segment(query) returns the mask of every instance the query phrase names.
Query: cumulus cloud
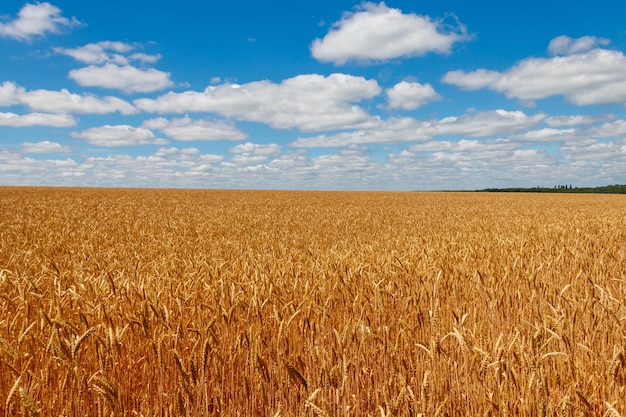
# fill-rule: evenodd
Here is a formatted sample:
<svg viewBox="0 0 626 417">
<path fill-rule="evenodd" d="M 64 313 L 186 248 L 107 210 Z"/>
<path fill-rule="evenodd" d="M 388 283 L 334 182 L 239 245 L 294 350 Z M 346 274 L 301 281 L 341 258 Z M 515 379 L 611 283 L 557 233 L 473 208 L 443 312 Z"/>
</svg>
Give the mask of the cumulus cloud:
<svg viewBox="0 0 626 417">
<path fill-rule="evenodd" d="M 529 116 L 520 111 L 497 110 L 464 115 L 459 117 L 448 117 L 440 120 L 423 122 L 412 118 L 394 118 L 380 124 L 377 128 L 367 130 L 363 129 L 349 132 L 342 132 L 332 135 L 321 135 L 304 138 L 300 137 L 289 145 L 297 147 L 337 147 L 358 144 L 380 144 L 430 140 L 438 136 L 455 136 L 484 137 L 513 134 L 536 126 L 546 118 L 545 114 L 541 113 Z"/>
<path fill-rule="evenodd" d="M 585 141 L 579 141 L 567 142 L 559 149 L 567 160 L 575 162 L 583 162 L 582 167 L 593 165 L 601 161 L 603 165 L 603 173 L 611 170 L 612 167 L 620 171 L 626 162 L 626 138 L 612 142 L 600 142 L 596 140 L 590 139 Z"/>
<path fill-rule="evenodd" d="M 399 108 L 405 110 L 414 110 L 430 102 L 437 100 L 441 98 L 430 84 L 422 84 L 415 82 L 402 81 L 391 88 L 386 90 L 389 108 Z"/>
<path fill-rule="evenodd" d="M 7 106 L 22 104 L 37 112 L 75 114 L 105 114 L 117 112 L 126 115 L 135 114 L 137 111 L 132 105 L 125 101 L 116 97 L 109 96 L 100 98 L 92 94 L 86 94 L 80 95 L 72 93 L 65 89 L 58 91 L 40 89 L 40 90 L 27 91 L 23 88 L 12 82 L 4 82 L 0 87 L 0 105 Z"/>
<path fill-rule="evenodd" d="M 151 119 L 144 122 L 142 126 L 149 129 L 155 129 L 175 139 L 183 141 L 206 140 L 243 140 L 248 136 L 239 130 L 231 123 L 223 121 L 193 120 L 186 116 L 186 117 L 169 120 L 162 118 Z"/>
<path fill-rule="evenodd" d="M 591 50 L 599 46 L 606 46 L 611 42 L 607 39 L 594 37 L 595 36 L 585 36 L 576 39 L 563 35 L 551 40 L 548 47 L 549 53 L 553 55 L 568 55 Z"/>
<path fill-rule="evenodd" d="M 102 66 L 94 65 L 90 65 L 86 67 L 70 71 L 69 77 L 82 86 L 91 87 L 97 87 L 113 89 L 117 89 L 127 93 L 150 92 L 161 90 L 173 85 L 169 73 L 157 70 L 152 68 L 146 69 L 142 69 L 129 65 L 119 65 L 109 62 Z"/>
<path fill-rule="evenodd" d="M 99 98 L 91 94 L 85 94 L 81 95 L 70 93 L 66 88 L 60 91 L 42 90 L 36 90 L 24 93 L 19 96 L 18 100 L 33 110 L 55 113 L 86 114 L 106 114 L 116 112 L 126 115 L 134 114 L 138 111 L 129 103 L 119 98 L 110 96 Z"/>
<path fill-rule="evenodd" d="M 601 125 L 596 127 L 590 128 L 588 132 L 588 136 L 595 138 L 622 138 L 626 137 L 626 120 L 621 119 L 610 122 Z"/>
<path fill-rule="evenodd" d="M 15 83 L 6 81 L 8 82 L 3 82 L 0 86 L 0 106 L 11 106 L 19 103 L 19 100 L 17 99 L 18 95 L 24 92 L 24 89 L 17 86 Z"/>
<path fill-rule="evenodd" d="M 559 142 L 569 140 L 574 140 L 581 137 L 581 133 L 579 130 L 572 128 L 565 129 L 545 128 L 533 130 L 512 136 L 511 138 L 519 141 L 540 142 Z"/>
<path fill-rule="evenodd" d="M 56 142 L 45 141 L 41 141 L 36 143 L 26 142 L 22 143 L 21 148 L 22 152 L 26 154 L 41 154 L 64 153 L 68 153 L 72 150 L 68 147 L 60 144 Z"/>
<path fill-rule="evenodd" d="M 64 114 L 32 113 L 23 115 L 19 115 L 11 112 L 0 112 L 0 126 L 18 127 L 37 126 L 64 127 L 70 127 L 76 125 L 76 121 L 72 116 Z"/>
<path fill-rule="evenodd" d="M 22 7 L 18 14 L 17 18 L 11 20 L 6 23 L 0 22 L 0 36 L 7 37 L 21 41 L 29 41 L 36 37 L 43 36 L 47 33 L 60 33 L 63 28 L 69 28 L 81 24 L 74 18 L 69 19 L 62 16 L 59 8 L 47 2 L 42 3 L 27 4 Z"/>
<path fill-rule="evenodd" d="M 264 155 L 264 156 L 271 155 L 277 155 L 281 153 L 281 146 L 274 144 L 257 144 L 250 142 L 243 144 L 237 145 L 229 149 L 229 152 L 237 154 L 241 154 Z"/>
<path fill-rule="evenodd" d="M 338 129 L 371 125 L 377 120 L 361 108 L 353 103 L 372 98 L 380 93 L 381 89 L 376 81 L 350 75 L 336 73 L 328 76 L 313 74 L 306 74 L 287 79 L 278 84 L 266 80 L 253 82 L 242 85 L 227 83 L 216 86 L 210 86 L 202 92 L 190 91 L 179 93 L 170 92 L 155 99 L 138 99 L 133 102 L 138 108 L 147 112 L 163 113 L 211 112 L 227 117 L 242 120 L 266 123 L 275 128 L 285 129 L 297 128 L 304 131 L 314 131 Z"/>
<path fill-rule="evenodd" d="M 54 48 L 54 51 L 60 54 L 66 55 L 71 57 L 82 63 L 96 65 L 108 63 L 113 63 L 119 65 L 128 65 L 132 61 L 138 61 L 144 63 L 155 63 L 162 57 L 158 54 L 151 55 L 141 52 L 129 53 L 135 50 L 139 45 L 116 41 L 103 41 L 95 43 L 91 43 L 75 48 Z"/>
<path fill-rule="evenodd" d="M 424 143 L 411 145 L 408 149 L 410 152 L 423 153 L 433 153 L 441 155 L 441 153 L 454 153 L 473 154 L 476 159 L 503 158 L 515 150 L 520 146 L 508 141 L 500 140 L 483 141 L 463 139 L 459 141 L 431 141 Z"/>
<path fill-rule="evenodd" d="M 468 72 L 458 70 L 446 73 L 441 81 L 469 90 L 486 88 L 503 93 L 508 97 L 524 100 L 536 100 L 559 95 L 564 96 L 568 102 L 578 105 L 587 105 L 621 103 L 626 101 L 626 58 L 622 52 L 597 48 L 586 51 L 581 47 L 582 52 L 548 58 L 527 58 L 504 72 L 491 71 L 484 69 Z"/>
<path fill-rule="evenodd" d="M 556 127 L 570 126 L 587 125 L 610 120 L 615 117 L 611 114 L 599 116 L 583 115 L 557 116 L 547 117 L 546 122 L 549 126 Z"/>
<path fill-rule="evenodd" d="M 137 128 L 127 125 L 107 125 L 99 127 L 90 128 L 80 132 L 72 132 L 71 135 L 76 138 L 84 139 L 89 143 L 93 145 L 106 147 L 121 146 L 132 146 L 144 144 L 165 144 L 168 142 L 158 138 L 149 130 L 141 127 Z"/>
<path fill-rule="evenodd" d="M 546 114 L 540 113 L 530 116 L 520 111 L 509 111 L 500 109 L 493 111 L 488 111 L 464 115 L 460 117 L 449 117 L 442 119 L 435 124 L 428 127 L 434 132 L 434 135 L 455 135 L 475 137 L 485 137 L 499 135 L 505 135 L 514 133 L 534 127 L 546 118 Z"/>
<path fill-rule="evenodd" d="M 421 56 L 430 52 L 449 53 L 454 43 L 469 39 L 465 27 L 457 23 L 454 28 L 430 17 L 413 14 L 403 14 L 401 10 L 387 7 L 384 2 L 378 3 L 364 2 L 351 13 L 345 13 L 341 20 L 335 24 L 323 39 L 316 39 L 311 46 L 312 55 L 320 61 L 331 62 L 340 65 L 350 61 L 384 61 L 401 57 Z"/>
</svg>

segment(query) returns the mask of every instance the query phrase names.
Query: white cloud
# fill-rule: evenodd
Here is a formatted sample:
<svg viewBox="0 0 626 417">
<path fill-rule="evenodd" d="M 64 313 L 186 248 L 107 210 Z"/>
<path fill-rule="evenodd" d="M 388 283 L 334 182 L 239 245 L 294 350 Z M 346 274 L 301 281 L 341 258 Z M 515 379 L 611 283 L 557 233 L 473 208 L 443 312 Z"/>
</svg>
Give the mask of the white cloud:
<svg viewBox="0 0 626 417">
<path fill-rule="evenodd" d="M 72 150 L 68 147 L 60 144 L 56 142 L 45 141 L 41 141 L 36 143 L 26 142 L 22 143 L 21 147 L 22 153 L 39 154 L 62 153 L 68 153 Z"/>
<path fill-rule="evenodd" d="M 586 36 L 576 39 L 563 35 L 551 40 L 548 47 L 548 51 L 553 55 L 568 55 L 586 51 L 588 51 L 599 46 L 605 46 L 611 42 L 607 39 L 590 36 Z"/>
<path fill-rule="evenodd" d="M 109 96 L 100 98 L 90 94 L 79 95 L 71 93 L 65 89 L 60 91 L 42 90 L 36 90 L 22 93 L 18 97 L 19 102 L 25 104 L 32 110 L 53 113 L 88 114 L 106 114 L 116 112 L 126 115 L 135 114 L 137 111 L 132 105 L 125 101 L 116 97 Z"/>
<path fill-rule="evenodd" d="M 498 110 L 465 115 L 458 117 L 449 117 L 435 121 L 423 122 L 410 118 L 391 119 L 375 128 L 367 130 L 364 129 L 350 132 L 343 132 L 332 135 L 322 135 L 305 138 L 299 138 L 289 146 L 304 147 L 331 147 L 346 146 L 356 144 L 379 144 L 429 140 L 438 136 L 456 136 L 485 137 L 511 134 L 531 128 L 544 120 L 547 116 L 542 113 L 530 116 L 520 111 Z"/>
<path fill-rule="evenodd" d="M 579 130 L 572 128 L 566 129 L 544 128 L 542 129 L 534 130 L 513 136 L 512 139 L 523 141 L 538 142 L 555 142 L 571 140 L 581 137 Z"/>
<path fill-rule="evenodd" d="M 80 95 L 72 93 L 65 89 L 59 91 L 45 90 L 42 89 L 38 90 L 28 91 L 12 82 L 4 82 L 0 87 L 0 106 L 10 106 L 20 104 L 26 105 L 32 110 L 38 112 L 54 113 L 77 114 L 106 114 L 116 112 L 126 115 L 137 113 L 137 111 L 131 104 L 119 98 L 110 96 L 99 98 L 91 94 L 86 94 Z"/>
<path fill-rule="evenodd" d="M 142 126 L 149 129 L 156 129 L 169 136 L 175 139 L 184 141 L 205 140 L 243 140 L 248 136 L 236 128 L 233 124 L 222 121 L 194 120 L 186 116 L 183 118 L 168 120 L 164 118 L 158 118 L 145 121 Z"/>
<path fill-rule="evenodd" d="M 12 82 L 4 81 L 0 87 L 0 106 L 11 106 L 19 103 L 17 96 L 22 93 L 23 93 L 24 89 L 18 86 Z"/>
<path fill-rule="evenodd" d="M 245 167 L 248 169 L 255 167 L 259 169 L 271 169 L 267 164 L 270 156 L 276 156 L 281 154 L 281 147 L 276 144 L 256 144 L 249 142 L 246 143 L 238 145 L 228 150 L 231 153 L 236 154 L 229 159 L 229 160 L 222 163 L 223 166 L 230 167 Z"/>
<path fill-rule="evenodd" d="M 486 88 L 503 93 L 508 97 L 524 100 L 536 100 L 558 95 L 564 96 L 567 101 L 577 105 L 587 105 L 621 103 L 626 102 L 626 58 L 622 52 L 602 49 L 594 49 L 589 51 L 550 58 L 530 58 L 522 61 L 504 72 L 499 72 L 480 69 L 472 72 L 452 71 L 444 75 L 442 81 L 469 90 Z"/>
<path fill-rule="evenodd" d="M 61 10 L 57 7 L 47 2 L 42 3 L 27 4 L 22 7 L 18 14 L 17 18 L 7 23 L 0 23 L 0 36 L 7 37 L 22 41 L 28 41 L 37 36 L 43 36 L 47 33 L 60 33 L 62 28 L 76 26 L 80 24 L 75 18 L 69 19 L 61 16 Z"/>
<path fill-rule="evenodd" d="M 257 144 L 248 142 L 246 143 L 237 145 L 229 149 L 229 152 L 237 154 L 267 155 L 277 155 L 281 153 L 281 146 L 274 144 Z"/>
<path fill-rule="evenodd" d="M 384 2 L 377 4 L 365 1 L 354 13 L 346 13 L 339 22 L 335 23 L 329 33 L 322 39 L 316 39 L 311 46 L 312 55 L 317 59 L 324 62 L 331 62 L 341 65 L 349 61 L 383 61 L 395 58 L 404 57 L 420 56 L 430 52 L 449 53 L 453 43 L 469 39 L 465 27 L 460 25 L 452 30 L 442 22 L 429 17 L 412 14 L 403 14 L 401 10 L 387 7 Z"/>
<path fill-rule="evenodd" d="M 101 41 L 96 43 L 91 43 L 75 48 L 64 48 L 58 47 L 53 50 L 58 53 L 69 56 L 82 63 L 96 65 L 110 63 L 121 65 L 128 65 L 132 61 L 138 61 L 144 63 L 155 63 L 162 57 L 158 54 L 148 54 L 141 52 L 129 53 L 141 46 L 139 45 L 116 41 Z"/>
<path fill-rule="evenodd" d="M 590 139 L 583 141 L 567 142 L 558 150 L 563 153 L 568 160 L 573 161 L 583 161 L 595 164 L 602 162 L 604 171 L 610 170 L 611 162 L 621 170 L 626 162 L 626 139 L 622 139 L 617 141 L 605 143 Z"/>
<path fill-rule="evenodd" d="M 390 108 L 400 108 L 404 110 L 414 110 L 428 103 L 441 98 L 430 84 L 422 84 L 415 82 L 402 81 L 386 91 Z"/>
<path fill-rule="evenodd" d="M 90 65 L 86 67 L 70 71 L 69 76 L 81 86 L 117 89 L 128 93 L 147 92 L 151 92 L 163 89 L 173 85 L 169 73 L 160 71 L 152 68 L 148 69 L 141 69 L 128 65 L 120 66 L 110 62 L 102 66 Z"/>
<path fill-rule="evenodd" d="M 590 137 L 597 138 L 622 138 L 626 136 L 626 120 L 622 119 L 611 122 L 605 123 L 597 127 L 589 129 L 588 134 Z"/>
<path fill-rule="evenodd" d="M 446 73 L 442 79 L 443 82 L 454 85 L 467 90 L 475 90 L 487 87 L 494 84 L 502 78 L 502 74 L 496 71 L 491 71 L 483 69 L 479 69 L 468 73 L 468 72 L 457 70 Z"/>
<path fill-rule="evenodd" d="M 460 117 L 448 117 L 441 120 L 433 126 L 429 127 L 433 131 L 433 135 L 455 135 L 475 137 L 485 137 L 497 135 L 506 135 L 529 129 L 543 121 L 546 117 L 544 113 L 539 113 L 532 116 L 527 116 L 524 112 L 518 111 L 508 111 L 500 109 L 493 111 L 488 111 L 464 115 Z"/>
<path fill-rule="evenodd" d="M 372 98 L 380 93 L 381 89 L 376 81 L 349 75 L 336 73 L 328 76 L 313 74 L 300 75 L 283 81 L 279 84 L 264 80 L 241 85 L 228 83 L 209 87 L 203 92 L 190 91 L 179 93 L 170 92 L 155 99 L 138 99 L 133 102 L 137 107 L 147 112 L 170 113 L 203 112 L 211 112 L 241 120 L 263 122 L 280 129 L 297 128 L 304 131 L 318 131 L 371 125 L 377 121 L 361 108 L 352 103 Z"/>
<path fill-rule="evenodd" d="M 159 54 L 149 54 L 137 52 L 130 55 L 129 58 L 133 60 L 139 61 L 145 63 L 155 63 L 161 59 L 161 55 Z"/>
<path fill-rule="evenodd" d="M 614 116 L 609 114 L 610 115 L 597 116 L 583 115 L 561 116 L 552 116 L 547 118 L 545 122 L 550 126 L 557 127 L 569 126 L 586 125 L 604 121 L 610 120 L 614 118 Z"/>
<path fill-rule="evenodd" d="M 99 127 L 90 128 L 80 132 L 74 132 L 70 134 L 74 137 L 87 140 L 87 142 L 93 145 L 106 147 L 121 146 L 133 146 L 143 144 L 166 144 L 167 141 L 157 138 L 150 130 L 143 128 L 137 128 L 127 125 L 107 125 Z"/>
<path fill-rule="evenodd" d="M 104 42 L 93 43 L 87 44 L 83 46 L 75 48 L 54 48 L 54 51 L 60 54 L 68 55 L 80 62 L 88 64 L 101 64 L 109 62 L 124 65 L 128 64 L 128 59 L 122 54 L 134 49 L 130 44 L 119 42 L 102 41 Z M 109 51 L 112 51 L 116 53 L 110 53 Z"/>
<path fill-rule="evenodd" d="M 70 127 L 76 125 L 76 121 L 72 116 L 64 114 L 31 113 L 30 114 L 20 115 L 9 112 L 0 112 L 0 126 L 18 127 L 35 126 L 66 127 Z"/>
<path fill-rule="evenodd" d="M 543 142 L 566 142 L 582 144 L 590 140 L 605 139 L 622 139 L 626 138 L 626 120 L 621 119 L 595 126 L 583 128 L 568 128 L 564 129 L 546 128 L 528 131 L 523 133 L 514 135 L 510 137 L 513 140 L 520 141 Z M 602 121 L 598 117 L 596 121 Z"/>
<path fill-rule="evenodd" d="M 430 152 L 439 154 L 443 153 L 466 154 L 464 155 L 472 154 L 473 158 L 482 160 L 492 158 L 500 158 L 509 155 L 520 146 L 508 141 L 500 140 L 483 141 L 463 139 L 459 141 L 431 141 L 420 144 L 416 144 L 409 147 L 409 152 Z"/>
</svg>

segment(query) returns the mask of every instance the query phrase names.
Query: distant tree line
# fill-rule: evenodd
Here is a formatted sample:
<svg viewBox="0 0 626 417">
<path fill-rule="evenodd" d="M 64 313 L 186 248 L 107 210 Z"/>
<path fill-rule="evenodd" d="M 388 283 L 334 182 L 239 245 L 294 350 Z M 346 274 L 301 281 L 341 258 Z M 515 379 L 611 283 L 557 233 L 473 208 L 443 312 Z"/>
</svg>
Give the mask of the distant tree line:
<svg viewBox="0 0 626 417">
<path fill-rule="evenodd" d="M 626 185 L 621 185 L 619 184 L 595 187 L 574 187 L 571 185 L 555 185 L 554 188 L 537 186 L 538 187 L 526 188 L 522 187 L 506 188 L 492 188 L 477 190 L 479 192 L 522 192 L 545 193 L 592 193 L 615 194 L 626 194 Z"/>
</svg>

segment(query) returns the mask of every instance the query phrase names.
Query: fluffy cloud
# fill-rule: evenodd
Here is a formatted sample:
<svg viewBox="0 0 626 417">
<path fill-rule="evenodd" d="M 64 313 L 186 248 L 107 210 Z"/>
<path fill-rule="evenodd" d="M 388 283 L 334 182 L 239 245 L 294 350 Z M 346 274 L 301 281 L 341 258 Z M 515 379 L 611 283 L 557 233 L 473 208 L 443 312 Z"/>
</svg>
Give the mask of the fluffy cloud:
<svg viewBox="0 0 626 417">
<path fill-rule="evenodd" d="M 602 139 L 602 140 L 613 139 L 623 140 L 626 136 L 626 120 L 621 119 L 604 123 L 594 126 L 582 128 L 566 128 L 557 129 L 551 127 L 528 131 L 520 134 L 512 135 L 511 139 L 517 141 L 542 142 L 566 142 L 582 144 L 586 141 Z M 549 125 L 549 118 L 545 120 Z M 595 121 L 602 121 L 600 119 Z"/>
<path fill-rule="evenodd" d="M 264 155 L 277 155 L 281 153 L 281 147 L 276 144 L 257 144 L 250 142 L 246 142 L 248 143 L 237 145 L 229 149 L 229 152 L 237 154 L 241 154 Z"/>
<path fill-rule="evenodd" d="M 139 52 L 128 54 L 136 49 L 137 45 L 123 42 L 113 41 L 102 41 L 95 43 L 91 43 L 75 48 L 54 48 L 54 51 L 60 54 L 66 55 L 71 57 L 82 63 L 95 65 L 108 63 L 112 63 L 120 65 L 129 65 L 129 61 L 137 61 L 147 63 L 156 63 L 161 57 L 159 54 L 151 55 Z"/>
<path fill-rule="evenodd" d="M 47 2 L 42 3 L 26 4 L 19 12 L 17 18 L 7 23 L 0 23 L 0 36 L 7 37 L 22 41 L 28 41 L 37 36 L 43 36 L 47 33 L 59 33 L 65 27 L 72 27 L 80 24 L 75 18 L 69 19 L 61 16 L 61 10 L 57 7 Z"/>
<path fill-rule="evenodd" d="M 100 98 L 90 94 L 79 95 L 71 93 L 65 89 L 60 91 L 40 90 L 36 90 L 24 93 L 19 96 L 19 101 L 33 110 L 55 113 L 88 114 L 106 114 L 116 112 L 126 115 L 133 114 L 137 112 L 135 108 L 127 102 L 116 97 L 109 96 Z"/>
<path fill-rule="evenodd" d="M 90 128 L 80 132 L 73 132 L 71 135 L 76 138 L 84 139 L 92 145 L 108 147 L 119 146 L 133 146 L 143 144 L 166 144 L 167 141 L 157 138 L 150 130 L 143 128 L 137 128 L 127 125 L 106 125 L 100 127 Z"/>
<path fill-rule="evenodd" d="M 240 120 L 263 122 L 280 129 L 297 128 L 304 131 L 318 131 L 371 125 L 376 120 L 362 109 L 352 103 L 372 98 L 380 93 L 381 89 L 376 81 L 349 75 L 336 73 L 326 77 L 315 74 L 300 75 L 283 81 L 279 84 L 264 80 L 241 85 L 228 83 L 209 87 L 202 92 L 190 91 L 179 93 L 170 92 L 155 99 L 140 99 L 133 101 L 137 107 L 147 112 L 166 113 L 211 112 Z"/>
<path fill-rule="evenodd" d="M 0 106 L 11 106 L 19 103 L 19 100 L 17 98 L 18 95 L 23 93 L 25 89 L 18 87 L 14 82 L 4 82 L 0 87 Z"/>
<path fill-rule="evenodd" d="M 574 140 L 581 137 L 581 132 L 573 128 L 564 129 L 546 128 L 535 130 L 512 136 L 512 139 L 519 141 L 540 142 L 560 142 L 568 140 Z"/>
<path fill-rule="evenodd" d="M 614 118 L 614 116 L 609 114 L 610 115 L 597 116 L 583 115 L 561 116 L 554 116 L 546 118 L 546 123 L 550 126 L 556 127 L 569 126 L 587 125 L 592 124 L 599 122 L 610 120 Z"/>
<path fill-rule="evenodd" d="M 170 79 L 170 74 L 152 68 L 148 69 L 140 69 L 130 65 L 119 65 L 109 62 L 102 66 L 92 65 L 82 68 L 70 71 L 69 77 L 82 86 L 93 87 L 99 87 L 113 89 L 117 89 L 127 93 L 150 92 L 157 91 L 172 86 L 173 82 Z"/>
<path fill-rule="evenodd" d="M 514 133 L 534 127 L 545 119 L 547 115 L 540 113 L 530 116 L 520 111 L 508 111 L 500 109 L 499 110 L 482 112 L 464 115 L 460 117 L 449 117 L 442 119 L 435 124 L 428 126 L 428 130 L 432 130 L 433 136 L 448 135 L 454 135 L 476 137 L 485 137 L 497 135 L 505 135 Z"/>
<path fill-rule="evenodd" d="M 586 105 L 620 103 L 626 101 L 626 58 L 622 52 L 602 49 L 593 49 L 585 52 L 583 47 L 564 47 L 569 53 L 576 49 L 584 52 L 550 58 L 530 58 L 522 61 L 504 72 L 490 71 L 482 68 L 472 72 L 452 71 L 445 74 L 442 81 L 469 90 L 486 88 L 503 93 L 508 97 L 526 100 L 534 100 L 559 95 L 564 96 L 567 101 L 577 105 Z M 554 50 L 562 50 L 554 46 Z"/>
<path fill-rule="evenodd" d="M 430 84 L 422 84 L 415 82 L 402 81 L 386 91 L 390 108 L 400 108 L 404 110 L 414 110 L 430 102 L 441 98 Z"/>
<path fill-rule="evenodd" d="M 460 25 L 453 30 L 445 30 L 443 22 L 431 19 L 430 17 L 413 14 L 403 14 L 401 10 L 387 7 L 384 2 L 377 4 L 365 2 L 352 13 L 346 13 L 339 22 L 335 23 L 329 33 L 322 39 L 316 39 L 311 46 L 312 55 L 317 59 L 324 62 L 332 62 L 340 65 L 350 61 L 382 61 L 400 57 L 420 56 L 430 52 L 448 53 L 454 43 L 469 39 L 465 27 Z"/>
<path fill-rule="evenodd" d="M 168 120 L 164 118 L 158 118 L 149 120 L 143 123 L 143 127 L 150 129 L 155 129 L 175 139 L 184 141 L 205 140 L 243 140 L 248 136 L 236 128 L 233 124 L 221 121 L 193 120 L 187 116 L 183 118 Z"/>
<path fill-rule="evenodd" d="M 563 35 L 553 39 L 549 44 L 548 51 L 553 55 L 567 55 L 587 51 L 599 46 L 605 46 L 610 43 L 608 39 L 594 37 L 592 36 L 586 36 L 576 39 Z"/>
<path fill-rule="evenodd" d="M 611 122 L 605 123 L 599 126 L 591 128 L 587 131 L 588 136 L 595 138 L 622 138 L 626 136 L 626 120 L 622 119 Z"/>
<path fill-rule="evenodd" d="M 28 91 L 12 82 L 4 82 L 0 87 L 0 106 L 10 106 L 20 104 L 27 105 L 32 111 L 51 113 L 82 114 L 106 114 L 116 112 L 126 115 L 134 114 L 138 111 L 129 103 L 116 97 L 110 96 L 99 98 L 91 94 L 86 94 L 80 95 L 71 93 L 64 88 L 60 91 L 44 90 L 38 90 Z"/>
<path fill-rule="evenodd" d="M 591 139 L 583 141 L 577 141 L 567 142 L 559 149 L 569 161 L 587 162 L 590 166 L 601 161 L 604 166 L 603 171 L 610 171 L 612 167 L 621 170 L 626 162 L 626 139 L 606 143 Z"/>
<path fill-rule="evenodd" d="M 21 147 L 22 153 L 33 154 L 40 154 L 63 153 L 67 153 L 71 152 L 71 149 L 56 142 L 44 141 L 34 143 L 28 142 L 22 143 Z"/>
<path fill-rule="evenodd" d="M 66 127 L 70 127 L 76 125 L 76 121 L 72 116 L 64 114 L 31 113 L 30 114 L 20 115 L 9 112 L 0 112 L 0 126 L 18 127 L 35 126 Z"/>
<path fill-rule="evenodd" d="M 290 144 L 291 146 L 302 147 L 330 147 L 345 146 L 357 144 L 379 144 L 429 140 L 434 137 L 452 135 L 476 137 L 485 137 L 511 134 L 531 128 L 544 120 L 546 116 L 542 113 L 531 116 L 519 111 L 496 110 L 494 111 L 469 114 L 458 117 L 449 117 L 435 121 L 423 122 L 410 118 L 391 119 L 374 129 L 343 132 L 333 135 L 322 135 L 305 138 L 299 138 Z"/>
</svg>

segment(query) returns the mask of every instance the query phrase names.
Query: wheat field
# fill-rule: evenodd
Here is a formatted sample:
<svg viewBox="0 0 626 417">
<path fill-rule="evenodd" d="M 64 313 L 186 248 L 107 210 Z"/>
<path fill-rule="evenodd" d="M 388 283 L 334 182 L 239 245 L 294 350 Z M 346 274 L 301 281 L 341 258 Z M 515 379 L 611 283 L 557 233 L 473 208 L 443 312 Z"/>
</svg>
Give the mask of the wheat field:
<svg viewBox="0 0 626 417">
<path fill-rule="evenodd" d="M 626 200 L 624 196 L 600 195 L 453 193 L 388 193 L 96 189 L 0 187 L 0 416 L 626 416 Z"/>
</svg>

